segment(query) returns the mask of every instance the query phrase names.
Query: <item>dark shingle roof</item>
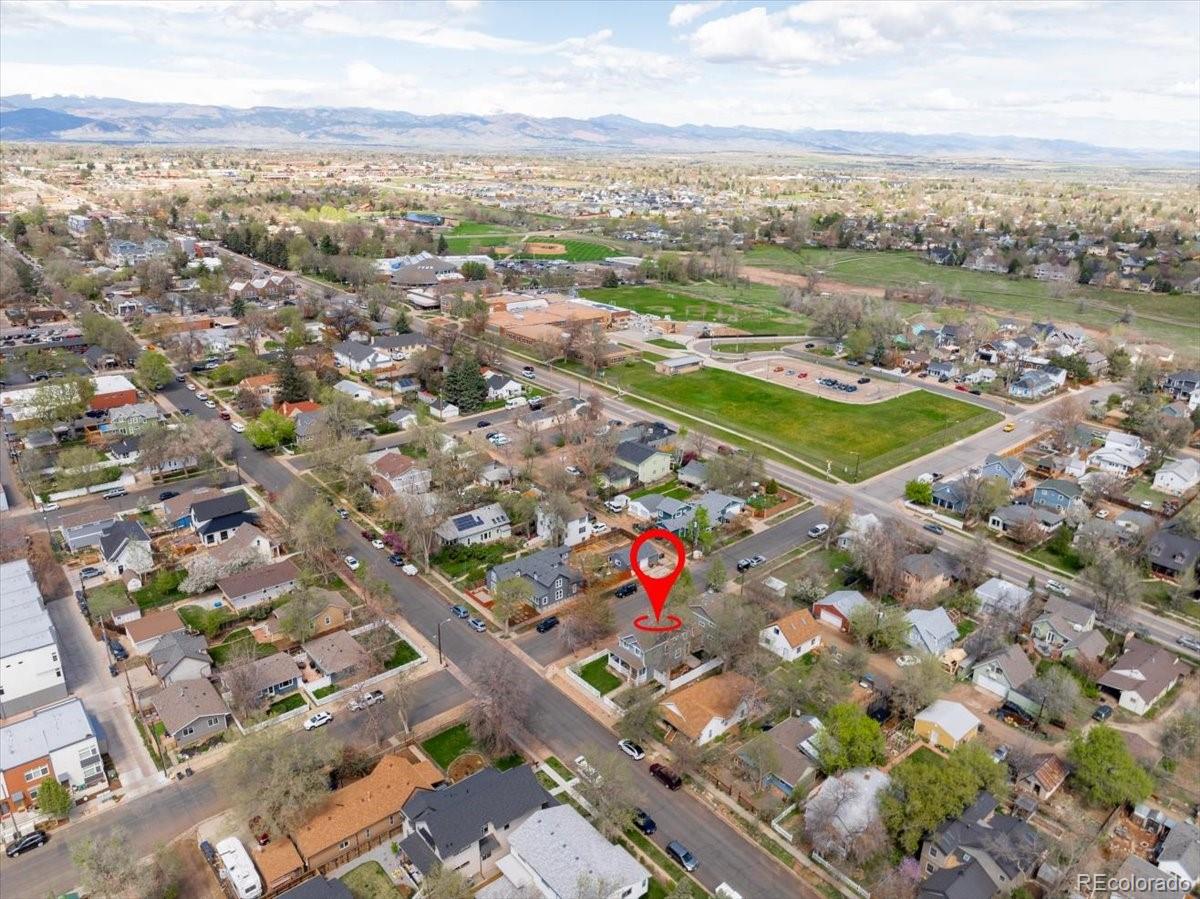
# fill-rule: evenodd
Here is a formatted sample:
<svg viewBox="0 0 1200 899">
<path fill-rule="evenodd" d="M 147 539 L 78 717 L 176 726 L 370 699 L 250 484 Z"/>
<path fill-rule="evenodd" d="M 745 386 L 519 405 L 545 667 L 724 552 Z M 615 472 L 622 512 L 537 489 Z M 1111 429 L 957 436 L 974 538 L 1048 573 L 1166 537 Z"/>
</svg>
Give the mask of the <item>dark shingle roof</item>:
<svg viewBox="0 0 1200 899">
<path fill-rule="evenodd" d="M 994 896 L 999 892 L 999 888 L 991 879 L 982 865 L 976 859 L 967 865 L 940 869 L 921 883 L 918 899 L 986 899 Z"/>
<path fill-rule="evenodd" d="M 632 465 L 640 465 L 660 451 L 642 444 L 630 441 L 625 441 L 618 445 L 616 453 L 617 458 Z"/>
<path fill-rule="evenodd" d="M 201 522 L 249 510 L 250 504 L 247 496 L 243 491 L 239 490 L 216 498 L 201 501 L 193 504 L 192 509 L 193 521 Z"/>
<path fill-rule="evenodd" d="M 140 523 L 136 521 L 116 520 L 102 534 L 100 538 L 101 548 L 106 560 L 112 561 L 121 551 L 127 543 L 133 541 L 150 542 L 150 538 Z"/>
</svg>

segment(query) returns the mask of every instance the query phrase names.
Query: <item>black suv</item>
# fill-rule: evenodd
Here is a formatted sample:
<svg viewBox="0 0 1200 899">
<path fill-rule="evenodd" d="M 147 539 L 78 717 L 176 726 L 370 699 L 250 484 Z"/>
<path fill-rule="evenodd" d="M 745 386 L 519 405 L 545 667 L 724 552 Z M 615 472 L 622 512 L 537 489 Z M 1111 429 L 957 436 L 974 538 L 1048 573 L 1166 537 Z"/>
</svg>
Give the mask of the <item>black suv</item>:
<svg viewBox="0 0 1200 899">
<path fill-rule="evenodd" d="M 536 625 L 535 630 L 539 633 L 545 633 L 553 629 L 560 623 L 558 618 L 555 616 L 551 616 L 544 619 Z"/>
<path fill-rule="evenodd" d="M 667 767 L 658 763 L 654 763 L 649 768 L 651 775 L 673 791 L 680 789 L 683 784 L 682 778 Z"/>
<path fill-rule="evenodd" d="M 636 583 L 628 583 L 619 587 L 615 592 L 615 597 L 622 598 L 630 596 L 637 592 L 638 588 Z"/>
<path fill-rule="evenodd" d="M 48 841 L 48 835 L 43 830 L 34 830 L 27 834 L 18 837 L 4 848 L 7 857 L 14 858 L 27 851 L 39 847 Z"/>
</svg>

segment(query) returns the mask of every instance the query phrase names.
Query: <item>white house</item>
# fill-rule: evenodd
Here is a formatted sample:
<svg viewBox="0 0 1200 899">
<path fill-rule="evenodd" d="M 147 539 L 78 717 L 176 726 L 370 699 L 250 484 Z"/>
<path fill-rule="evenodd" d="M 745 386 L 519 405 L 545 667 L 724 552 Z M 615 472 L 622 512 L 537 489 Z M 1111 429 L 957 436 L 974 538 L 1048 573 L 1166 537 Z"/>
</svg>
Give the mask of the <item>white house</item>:
<svg viewBox="0 0 1200 899">
<path fill-rule="evenodd" d="M 1032 592 L 1026 588 L 1008 582 L 1000 578 L 991 578 L 976 588 L 975 593 L 980 602 L 980 611 L 985 614 L 994 615 L 1005 614 L 1018 616 L 1022 613 L 1032 597 Z"/>
<path fill-rule="evenodd" d="M 807 609 L 797 609 L 760 630 L 759 644 L 785 661 L 792 662 L 818 647 L 821 643 L 821 637 L 815 619 Z"/>
<path fill-rule="evenodd" d="M 118 576 L 129 570 L 143 575 L 154 567 L 150 538 L 140 523 L 136 521 L 117 520 L 102 533 L 100 540 L 101 551 L 112 573 Z"/>
<path fill-rule="evenodd" d="M 337 366 L 358 373 L 369 372 L 392 365 L 392 360 L 389 354 L 367 345 L 351 341 L 343 341 L 333 347 L 334 360 Z"/>
<path fill-rule="evenodd" d="M 1149 458 L 1149 452 L 1143 445 L 1140 436 L 1118 431 L 1111 430 L 1106 433 L 1105 446 L 1091 453 L 1087 461 L 1089 466 L 1124 477 L 1143 466 Z"/>
<path fill-rule="evenodd" d="M 471 511 L 447 518 L 436 530 L 436 534 L 443 544 L 474 545 L 511 537 L 511 523 L 506 511 L 497 503 L 492 503 Z"/>
<path fill-rule="evenodd" d="M 502 876 L 477 893 L 478 899 L 506 899 L 518 895 L 551 899 L 575 899 L 580 896 L 584 884 L 602 885 L 597 891 L 587 893 L 597 899 L 637 899 L 647 892 L 650 874 L 625 848 L 612 844 L 570 805 L 563 804 L 536 811 L 509 835 L 509 855 L 497 862 Z"/>
<path fill-rule="evenodd" d="M 487 388 L 487 401 L 508 400 L 523 395 L 525 389 L 523 384 L 501 373 L 488 371 L 483 374 Z"/>
<path fill-rule="evenodd" d="M 0 718 L 6 718 L 66 698 L 68 694 L 58 647 L 56 630 L 44 605 L 40 591 L 28 561 L 23 558 L 0 564 L 0 618 L 3 622 L 0 632 Z"/>
<path fill-rule="evenodd" d="M 672 729 L 698 745 L 706 744 L 748 718 L 754 706 L 754 686 L 746 677 L 736 672 L 727 672 L 689 684 L 669 695 L 661 702 L 662 718 Z"/>
<path fill-rule="evenodd" d="M 536 532 L 539 538 L 550 542 L 556 535 L 556 531 L 562 535 L 562 546 L 576 546 L 591 537 L 591 522 L 587 512 L 581 505 L 576 504 L 569 510 L 566 521 L 560 521 L 561 516 L 557 515 L 546 504 L 538 505 L 536 513 Z"/>
<path fill-rule="evenodd" d="M 1185 458 L 1178 460 L 1173 460 L 1164 464 L 1155 475 L 1153 484 L 1154 490 L 1174 496 L 1181 496 L 1200 484 L 1200 462 L 1193 458 Z"/>
</svg>

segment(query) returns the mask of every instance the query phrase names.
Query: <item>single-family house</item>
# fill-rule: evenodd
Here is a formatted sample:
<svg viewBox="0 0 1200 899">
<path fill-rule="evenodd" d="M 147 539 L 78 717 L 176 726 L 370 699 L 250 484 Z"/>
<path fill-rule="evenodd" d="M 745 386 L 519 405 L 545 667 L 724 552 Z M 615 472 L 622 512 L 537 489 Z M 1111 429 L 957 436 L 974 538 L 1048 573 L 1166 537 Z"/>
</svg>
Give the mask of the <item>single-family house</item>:
<svg viewBox="0 0 1200 899">
<path fill-rule="evenodd" d="M 960 515 L 965 514 L 969 502 L 967 493 L 960 480 L 944 480 L 933 486 L 932 493 L 932 506 Z"/>
<path fill-rule="evenodd" d="M 281 652 L 247 663 L 248 670 L 244 685 L 247 693 L 262 702 L 268 703 L 297 689 L 301 678 L 301 672 L 291 655 Z M 227 680 L 226 688 L 230 687 Z M 229 672 L 222 672 L 227 676 Z"/>
<path fill-rule="evenodd" d="M 1038 484 L 1033 491 L 1032 505 L 1041 508 L 1048 509 L 1063 515 L 1073 504 L 1082 502 L 1083 490 L 1076 482 L 1059 478 L 1052 478 Z"/>
<path fill-rule="evenodd" d="M 100 550 L 111 572 L 120 575 L 127 571 L 131 571 L 141 575 L 153 569 L 154 564 L 150 538 L 140 523 L 135 520 L 115 520 L 100 536 Z"/>
<path fill-rule="evenodd" d="M 513 578 L 519 578 L 527 583 L 532 589 L 531 603 L 539 610 L 576 595 L 583 584 L 582 574 L 568 565 L 570 551 L 565 547 L 548 547 L 517 559 L 494 566 L 488 570 L 486 577 L 488 589 L 494 593 L 498 585 Z"/>
<path fill-rule="evenodd" d="M 1016 457 L 989 454 L 980 468 L 979 477 L 985 479 L 996 477 L 1002 479 L 1010 489 L 1015 489 L 1024 481 L 1026 474 L 1026 467 L 1022 461 Z"/>
<path fill-rule="evenodd" d="M 443 779 L 441 773 L 428 761 L 412 761 L 403 755 L 385 754 L 370 774 L 328 794 L 309 820 L 292 833 L 294 843 L 309 871 L 337 865 L 356 857 L 369 848 L 383 844 L 406 829 L 405 805 L 419 792 L 431 789 Z"/>
<path fill-rule="evenodd" d="M 1063 516 L 1050 510 L 1027 505 L 1010 504 L 996 509 L 989 516 L 988 525 L 991 529 L 1006 534 L 1031 521 L 1038 525 L 1043 535 L 1047 535 L 1058 529 L 1063 523 Z"/>
<path fill-rule="evenodd" d="M 271 564 L 236 573 L 220 580 L 216 585 L 228 605 L 236 611 L 241 611 L 275 598 L 295 589 L 299 581 L 300 571 L 295 562 L 288 558 Z"/>
<path fill-rule="evenodd" d="M 668 695 L 661 701 L 662 719 L 675 732 L 699 745 L 706 744 L 746 719 L 755 707 L 754 686 L 749 679 L 737 672 L 726 672 L 690 684 Z"/>
<path fill-rule="evenodd" d="M 1188 400 L 1200 387 L 1200 370 L 1183 370 L 1167 375 L 1163 380 L 1163 389 L 1171 394 L 1173 398 Z"/>
<path fill-rule="evenodd" d="M 693 647 L 696 640 L 691 628 L 684 627 L 671 632 L 653 633 L 640 630 L 634 630 L 621 635 L 609 649 L 607 663 L 608 667 L 618 674 L 639 686 L 653 680 L 669 688 L 679 672 L 691 673 L 686 663 L 693 657 Z"/>
<path fill-rule="evenodd" d="M 431 472 L 426 468 L 419 466 L 413 458 L 396 451 L 388 451 L 374 460 L 371 464 L 372 477 L 370 487 L 374 494 L 384 497 L 400 494 L 419 494 L 429 492 L 431 484 Z"/>
<path fill-rule="evenodd" d="M 1188 572 L 1195 572 L 1200 558 L 1200 541 L 1179 529 L 1169 526 L 1151 536 L 1144 553 L 1153 574 L 1177 580 Z"/>
<path fill-rule="evenodd" d="M 763 628 L 759 635 L 759 644 L 786 662 L 792 662 L 817 648 L 821 643 L 821 635 L 812 613 L 805 609 L 797 609 Z"/>
<path fill-rule="evenodd" d="M 901 561 L 901 598 L 908 603 L 919 603 L 927 601 L 952 585 L 957 578 L 961 567 L 957 559 L 939 548 L 925 553 L 915 553 L 905 556 Z"/>
<path fill-rule="evenodd" d="M 961 703 L 942 699 L 938 699 L 914 717 L 914 732 L 932 744 L 947 750 L 952 750 L 973 738 L 982 728 L 981 721 Z"/>
<path fill-rule="evenodd" d="M 348 340 L 336 344 L 333 348 L 334 359 L 337 366 L 358 373 L 371 372 L 391 365 L 393 361 L 390 354 L 374 347 Z"/>
<path fill-rule="evenodd" d="M 64 541 L 71 552 L 77 552 L 88 547 L 99 547 L 101 535 L 116 521 L 115 515 L 107 510 L 87 510 L 62 516 L 59 525 Z"/>
<path fill-rule="evenodd" d="M 1158 870 L 1176 879 L 1190 889 L 1200 883 L 1200 829 L 1190 821 L 1176 821 L 1172 819 L 1165 837 L 1158 846 L 1155 858 Z"/>
<path fill-rule="evenodd" d="M 0 794 L 10 816 L 15 811 L 35 808 L 40 785 L 47 778 L 52 778 L 76 793 L 92 793 L 103 789 L 108 783 L 101 757 L 103 739 L 80 699 L 73 697 L 59 703 L 41 708 L 28 717 L 12 720 L 5 724 L 0 742 Z"/>
<path fill-rule="evenodd" d="M 212 660 L 207 650 L 207 642 L 203 636 L 191 635 L 179 630 L 172 630 L 159 638 L 148 654 L 148 667 L 163 685 L 210 677 L 212 670 Z"/>
<path fill-rule="evenodd" d="M 334 390 L 359 402 L 368 403 L 381 407 L 385 407 L 390 405 L 388 400 L 380 396 L 371 388 L 357 382 L 346 379 L 341 379 L 332 386 Z"/>
<path fill-rule="evenodd" d="M 244 378 L 237 384 L 239 391 L 244 390 L 256 397 L 262 406 L 268 408 L 274 406 L 279 387 L 276 374 L 272 372 Z"/>
<path fill-rule="evenodd" d="M 331 683 L 344 683 L 366 675 L 371 665 L 371 656 L 357 640 L 344 630 L 335 630 L 307 641 L 303 645 L 303 649 L 310 661 L 313 669 L 330 678 Z"/>
<path fill-rule="evenodd" d="M 611 843 L 572 806 L 564 804 L 536 811 L 509 835 L 509 855 L 497 863 L 502 875 L 475 894 L 480 899 L 506 899 L 518 895 L 542 896 L 546 899 L 577 899 L 584 889 L 592 890 L 596 899 L 635 899 L 644 895 L 648 889 L 650 874 L 625 848 Z"/>
<path fill-rule="evenodd" d="M 206 742 L 224 732 L 228 726 L 230 715 L 228 707 L 213 685 L 207 679 L 191 679 L 169 684 L 149 699 L 149 703 L 164 726 L 167 734 L 174 742 L 176 746 L 182 748 Z"/>
<path fill-rule="evenodd" d="M 931 362 L 926 368 L 930 377 L 951 379 L 957 377 L 959 372 L 959 366 L 955 363 L 947 361 Z"/>
<path fill-rule="evenodd" d="M 315 601 L 309 609 L 309 618 L 305 628 L 312 636 L 318 636 L 344 628 L 353 618 L 353 608 L 343 595 L 336 591 L 311 586 L 307 591 Z M 269 642 L 284 647 L 294 645 L 295 639 L 285 632 L 284 622 L 289 614 L 288 606 L 292 599 L 273 609 L 266 619 L 250 626 L 251 632 L 259 642 Z"/>
<path fill-rule="evenodd" d="M 1112 430 L 1106 431 L 1105 446 L 1092 452 L 1087 459 L 1088 466 L 1124 477 L 1141 468 L 1148 461 L 1149 451 L 1142 443 L 1141 439 L 1138 435 Z"/>
<path fill-rule="evenodd" d="M 704 489 L 707 481 L 707 464 L 697 458 L 693 458 L 677 471 L 677 478 L 680 483 L 697 489 Z"/>
<path fill-rule="evenodd" d="M 387 416 L 387 421 L 395 425 L 403 431 L 415 426 L 418 422 L 418 418 L 415 412 L 410 409 L 401 407 L 395 410 Z"/>
<path fill-rule="evenodd" d="M 536 508 L 536 532 L 538 537 L 552 544 L 559 544 L 569 547 L 577 546 L 592 536 L 590 517 L 585 509 L 578 503 L 573 503 L 569 508 L 562 511 L 556 511 L 547 504 L 543 503 Z"/>
<path fill-rule="evenodd" d="M 509 400 L 524 394 L 524 385 L 514 379 L 500 373 L 488 372 L 484 378 L 487 389 L 487 398 L 490 403 L 500 400 Z"/>
<path fill-rule="evenodd" d="M 139 618 L 125 624 L 125 631 L 137 654 L 146 655 L 156 648 L 160 640 L 169 634 L 183 634 L 187 628 L 176 610 L 172 608 L 163 608 L 146 614 Z"/>
<path fill-rule="evenodd" d="M 958 818 L 943 824 L 924 843 L 920 858 L 920 871 L 926 878 L 920 885 L 921 897 L 945 897 L 949 899 L 988 899 L 1009 894 L 1030 876 L 1044 855 L 1043 840 L 1032 826 L 1020 818 L 997 812 L 998 802 L 985 791 Z"/>
<path fill-rule="evenodd" d="M 191 518 L 192 508 L 196 503 L 217 498 L 224 495 L 220 489 L 211 487 L 201 487 L 187 490 L 182 492 L 177 496 L 162 501 L 163 519 L 168 526 L 178 529 L 187 527 L 191 527 Z"/>
<path fill-rule="evenodd" d="M 832 593 L 815 603 L 812 608 L 812 613 L 818 622 L 831 626 L 844 633 L 849 633 L 852 616 L 856 609 L 870 603 L 860 592 L 853 590 L 840 590 Z"/>
<path fill-rule="evenodd" d="M 1040 399 L 1054 393 L 1060 386 L 1046 371 L 1034 369 L 1027 371 L 1009 385 L 1009 394 L 1015 398 L 1026 399 Z"/>
<path fill-rule="evenodd" d="M 447 421 L 460 415 L 460 408 L 454 403 L 436 397 L 427 402 L 427 407 L 431 415 L 441 421 Z"/>
<path fill-rule="evenodd" d="M 241 525 L 254 522 L 249 500 L 245 492 L 240 489 L 209 499 L 193 501 L 190 511 L 190 525 L 206 546 L 213 546 L 230 539 Z"/>
<path fill-rule="evenodd" d="M 706 512 L 710 527 L 728 523 L 745 510 L 745 502 L 740 498 L 713 491 L 707 491 L 689 501 L 694 508 L 703 508 Z"/>
<path fill-rule="evenodd" d="M 1019 646 L 1011 644 L 983 659 L 974 666 L 971 679 L 977 688 L 996 697 L 1002 701 L 1009 702 L 1032 713 L 1038 710 L 1038 703 L 1023 691 L 1035 676 L 1035 669 Z"/>
<path fill-rule="evenodd" d="M 1127 640 L 1123 653 L 1112 666 L 1097 682 L 1101 690 L 1117 699 L 1118 705 L 1138 715 L 1143 715 L 1171 689 L 1175 686 L 1188 671 L 1188 666 L 1172 653 L 1165 649 L 1133 637 Z"/>
<path fill-rule="evenodd" d="M 100 428 L 105 432 L 114 432 L 126 435 L 140 434 L 161 420 L 163 414 L 154 402 L 140 402 L 114 408 L 108 412 L 106 425 Z"/>
<path fill-rule="evenodd" d="M 263 564 L 269 563 L 276 553 L 276 547 L 265 533 L 255 525 L 247 522 L 239 525 L 229 539 L 207 550 L 207 557 L 222 565 L 236 561 L 255 560 Z"/>
<path fill-rule="evenodd" d="M 443 789 L 417 788 L 403 807 L 407 835 L 398 845 L 411 864 L 424 874 L 437 867 L 454 870 L 467 879 L 490 875 L 508 852 L 510 835 L 535 813 L 558 805 L 541 785 L 529 766 L 523 765 L 504 772 L 488 767 Z"/>
<path fill-rule="evenodd" d="M 1094 610 L 1058 597 L 1049 597 L 1046 602 L 1044 609 L 1031 625 L 1031 636 L 1038 651 L 1044 655 L 1055 655 L 1080 635 L 1092 631 L 1095 625 L 1095 615 Z"/>
<path fill-rule="evenodd" d="M 1020 618 L 1032 597 L 1032 591 L 1024 587 L 1009 582 L 994 576 L 976 588 L 974 592 L 980 603 L 979 612 L 985 615 L 1005 615 Z"/>
<path fill-rule="evenodd" d="M 950 648 L 958 638 L 958 630 L 944 608 L 940 606 L 932 609 L 911 609 L 904 615 L 910 627 L 907 637 L 908 644 L 915 649 L 939 657 Z"/>
<path fill-rule="evenodd" d="M 644 444 L 631 441 L 624 441 L 617 446 L 615 454 L 615 464 L 630 470 L 641 484 L 649 484 L 665 479 L 670 473 L 671 455 Z"/>
<path fill-rule="evenodd" d="M 807 784 L 814 776 L 820 758 L 815 738 L 824 728 L 819 719 L 809 715 L 801 717 L 792 716 L 774 726 L 765 736 L 774 745 L 775 753 L 768 770 L 760 770 L 762 760 L 754 758 L 743 749 L 738 758 L 743 767 L 751 771 L 759 780 L 761 786 L 778 791 L 783 799 L 790 799 L 797 789 Z"/>
<path fill-rule="evenodd" d="M 848 520 L 846 530 L 839 534 L 836 540 L 836 544 L 839 549 L 846 550 L 852 549 L 856 541 L 868 538 L 873 529 L 880 524 L 878 516 L 873 513 L 852 513 Z"/>
<path fill-rule="evenodd" d="M 1172 460 L 1162 465 L 1155 475 L 1153 483 L 1154 490 L 1173 496 L 1182 496 L 1196 487 L 1200 482 L 1200 461 L 1190 457 L 1184 459 Z"/>
<path fill-rule="evenodd" d="M 506 511 L 497 503 L 492 503 L 468 512 L 449 517 L 436 529 L 436 535 L 443 544 L 472 545 L 490 542 L 501 539 L 508 539 L 511 535 L 511 523 Z"/>
</svg>

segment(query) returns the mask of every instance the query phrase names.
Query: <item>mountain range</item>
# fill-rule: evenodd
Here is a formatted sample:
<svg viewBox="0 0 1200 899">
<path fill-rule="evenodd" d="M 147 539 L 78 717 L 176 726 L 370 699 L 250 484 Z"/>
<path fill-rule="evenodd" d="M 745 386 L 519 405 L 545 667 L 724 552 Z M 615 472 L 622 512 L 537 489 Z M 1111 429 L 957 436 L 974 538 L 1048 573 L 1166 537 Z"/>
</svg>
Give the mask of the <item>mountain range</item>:
<svg viewBox="0 0 1200 899">
<path fill-rule="evenodd" d="M 277 147 L 313 145 L 469 152 L 775 153 L 1008 160 L 1101 165 L 1200 167 L 1196 153 L 1186 151 L 1112 148 L 1071 141 L 1017 137 L 805 129 L 790 131 L 740 126 L 660 125 L 616 114 L 586 119 L 562 117 L 543 118 L 520 114 L 469 115 L 465 114 L 426 115 L 362 108 L 231 107 L 175 103 L 148 103 L 109 98 L 55 96 L 35 99 L 28 94 L 0 97 L 0 139 L 18 141 Z"/>
</svg>

